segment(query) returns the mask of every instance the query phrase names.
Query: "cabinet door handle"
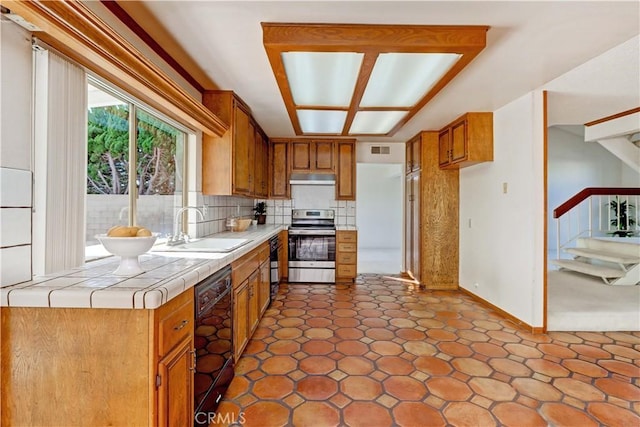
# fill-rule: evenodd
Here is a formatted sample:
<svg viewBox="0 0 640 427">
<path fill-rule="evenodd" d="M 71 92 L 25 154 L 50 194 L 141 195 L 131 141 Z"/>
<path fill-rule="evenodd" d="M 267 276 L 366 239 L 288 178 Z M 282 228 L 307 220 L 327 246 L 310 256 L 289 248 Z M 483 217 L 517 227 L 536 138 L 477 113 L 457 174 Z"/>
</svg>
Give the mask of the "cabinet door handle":
<svg viewBox="0 0 640 427">
<path fill-rule="evenodd" d="M 184 328 L 189 322 L 190 321 L 186 319 L 181 322 L 181 323 L 174 327 L 174 330 L 177 331 L 178 331 Z"/>
<path fill-rule="evenodd" d="M 189 352 L 192 356 L 192 365 L 193 366 L 189 367 L 189 370 L 195 373 L 196 371 L 196 352 L 195 348 Z"/>
</svg>

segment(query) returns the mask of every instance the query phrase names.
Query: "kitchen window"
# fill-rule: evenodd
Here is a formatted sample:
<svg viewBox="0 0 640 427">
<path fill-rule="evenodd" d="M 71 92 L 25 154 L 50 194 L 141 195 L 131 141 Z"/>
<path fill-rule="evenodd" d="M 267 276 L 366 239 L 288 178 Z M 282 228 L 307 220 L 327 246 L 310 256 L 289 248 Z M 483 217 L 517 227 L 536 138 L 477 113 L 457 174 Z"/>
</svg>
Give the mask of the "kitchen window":
<svg viewBox="0 0 640 427">
<path fill-rule="evenodd" d="M 140 225 L 164 236 L 172 232 L 174 212 L 185 204 L 185 169 L 187 130 L 145 107 L 90 76 L 88 85 L 87 138 L 86 228 L 86 250 L 85 255 L 87 259 L 106 254 L 95 238 L 96 234 L 104 233 L 113 225 Z"/>
</svg>

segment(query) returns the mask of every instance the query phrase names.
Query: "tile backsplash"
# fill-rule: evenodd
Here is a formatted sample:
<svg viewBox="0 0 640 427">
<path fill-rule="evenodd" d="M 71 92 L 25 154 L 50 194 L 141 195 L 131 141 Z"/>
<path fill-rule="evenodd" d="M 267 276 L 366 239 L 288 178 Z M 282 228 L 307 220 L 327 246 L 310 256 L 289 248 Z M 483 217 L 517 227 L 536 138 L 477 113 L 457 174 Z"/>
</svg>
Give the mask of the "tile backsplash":
<svg viewBox="0 0 640 427">
<path fill-rule="evenodd" d="M 210 196 L 195 192 L 189 194 L 189 206 L 208 207 L 204 221 L 193 211 L 189 211 L 189 235 L 196 237 L 200 237 L 220 232 L 227 231 L 225 223 L 227 218 L 234 216 L 249 218 L 253 218 L 254 214 L 253 208 L 258 201 L 265 201 L 267 205 L 267 212 L 266 223 L 276 225 L 291 225 L 291 209 L 333 209 L 336 214 L 336 225 L 343 225 L 356 226 L 356 201 L 335 201 L 335 186 L 307 185 L 293 185 L 292 190 L 292 200 L 262 200 L 231 196 Z"/>
</svg>

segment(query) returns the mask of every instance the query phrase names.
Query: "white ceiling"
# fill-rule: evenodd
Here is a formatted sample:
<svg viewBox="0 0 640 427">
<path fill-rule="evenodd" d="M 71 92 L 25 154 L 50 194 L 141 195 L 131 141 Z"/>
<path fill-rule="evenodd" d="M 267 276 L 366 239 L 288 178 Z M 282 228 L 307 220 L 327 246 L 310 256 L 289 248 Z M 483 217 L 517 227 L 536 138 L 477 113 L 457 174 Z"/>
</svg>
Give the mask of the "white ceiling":
<svg viewBox="0 0 640 427">
<path fill-rule="evenodd" d="M 145 1 L 134 6 L 128 2 L 119 3 L 168 51 L 184 64 L 195 63 L 190 70 L 200 81 L 209 79 L 222 89 L 231 89 L 250 105 L 254 116 L 270 137 L 295 136 L 262 44 L 261 22 L 404 24 L 435 25 L 489 25 L 486 49 L 427 105 L 401 130 L 390 138 L 367 137 L 366 141 L 404 142 L 419 131 L 425 129 L 438 129 L 467 111 L 492 111 L 556 78 L 579 65 L 628 40 L 640 33 L 640 1 L 543 1 L 537 2 L 501 1 L 252 1 Z M 596 119 L 588 109 L 588 103 L 583 100 L 575 105 L 568 105 L 577 124 Z M 612 97 L 639 97 L 620 88 L 620 93 L 611 93 Z"/>
</svg>

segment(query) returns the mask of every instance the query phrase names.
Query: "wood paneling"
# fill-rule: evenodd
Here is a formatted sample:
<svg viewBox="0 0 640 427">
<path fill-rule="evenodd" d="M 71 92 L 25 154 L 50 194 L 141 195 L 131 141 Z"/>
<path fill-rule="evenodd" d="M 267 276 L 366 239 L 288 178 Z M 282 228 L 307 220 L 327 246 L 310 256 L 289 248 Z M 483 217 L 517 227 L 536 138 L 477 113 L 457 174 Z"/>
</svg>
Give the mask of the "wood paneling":
<svg viewBox="0 0 640 427">
<path fill-rule="evenodd" d="M 70 1 L 27 2 L 22 1 L 3 1 L 2 5 L 44 30 L 37 33 L 38 38 L 85 67 L 166 115 L 180 122 L 198 129 L 209 135 L 222 135 L 229 127 L 203 106 L 199 99 L 195 99 L 167 75 L 162 70 L 121 35 L 111 28 L 82 2 Z"/>
<path fill-rule="evenodd" d="M 150 366 L 153 360 L 149 335 L 150 312 L 146 310 L 128 310 L 3 307 L 1 311 L 2 321 L 2 425 L 58 426 L 64 425 L 149 425 L 153 406 L 153 394 L 150 388 Z"/>
<path fill-rule="evenodd" d="M 428 289 L 458 289 L 458 271 L 459 255 L 458 248 L 459 224 L 459 174 L 457 170 L 444 170 L 439 167 L 439 148 L 441 134 L 437 132 L 422 132 L 411 140 L 419 137 L 421 146 L 420 159 L 421 169 L 406 175 L 405 202 L 405 267 L 415 279 Z"/>
</svg>

